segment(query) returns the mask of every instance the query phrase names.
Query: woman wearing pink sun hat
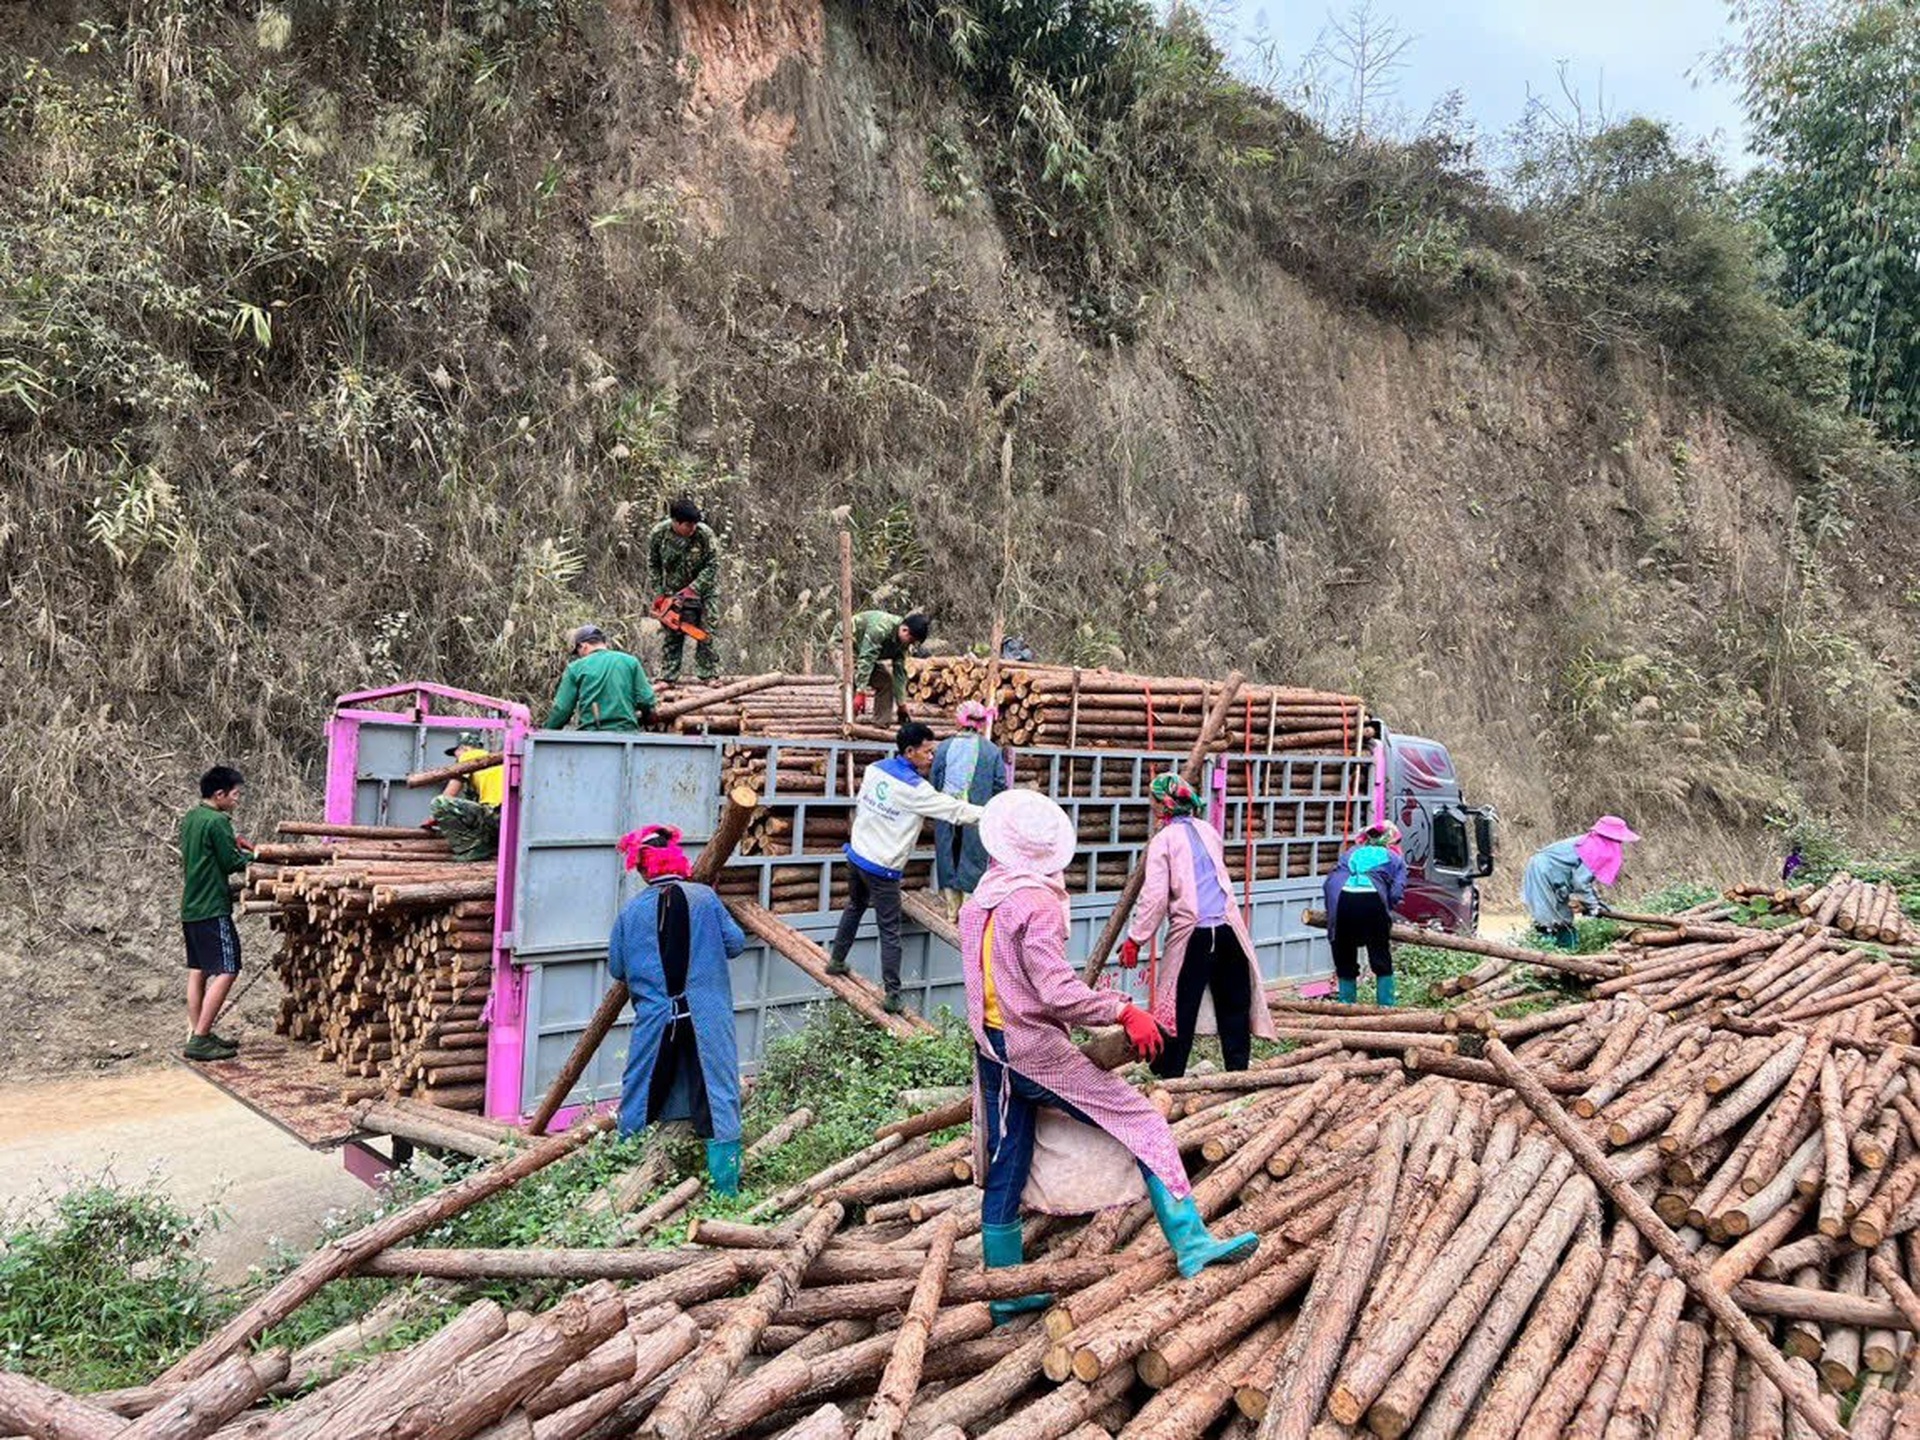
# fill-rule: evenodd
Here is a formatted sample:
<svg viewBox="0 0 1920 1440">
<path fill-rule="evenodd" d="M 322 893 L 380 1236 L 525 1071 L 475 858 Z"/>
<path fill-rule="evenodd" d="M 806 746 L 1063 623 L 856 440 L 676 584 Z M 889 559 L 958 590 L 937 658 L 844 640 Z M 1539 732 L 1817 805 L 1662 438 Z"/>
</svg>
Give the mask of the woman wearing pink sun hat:
<svg viewBox="0 0 1920 1440">
<path fill-rule="evenodd" d="M 1164 1118 L 1138 1091 L 1085 1056 L 1073 1043 L 1069 1028 L 1121 1024 L 1142 1056 L 1157 1054 L 1165 1038 L 1152 1017 L 1118 992 L 1089 989 L 1067 958 L 1071 903 L 1061 874 L 1078 848 L 1074 825 L 1058 804 L 1035 790 L 1010 790 L 989 801 L 979 827 L 991 863 L 959 919 L 969 1024 L 976 1044 L 974 1075 L 975 1174 L 982 1178 L 982 1254 L 989 1267 L 1016 1265 L 1023 1260 L 1021 1205 L 1034 1171 L 1036 1128 L 1043 1110 L 1059 1112 L 1080 1124 L 1066 1126 L 1083 1144 L 1068 1144 L 1060 1158 L 1070 1167 L 1083 1158 L 1090 1174 L 1109 1136 L 1132 1155 L 1182 1275 L 1191 1276 L 1210 1263 L 1243 1259 L 1258 1243 L 1252 1233 L 1218 1241 L 1208 1232 L 1194 1202 L 1179 1149 Z M 996 1321 L 1046 1305 L 1048 1296 L 992 1302 Z M 1088 1194 L 1084 1181 L 1074 1209 L 1085 1210 L 1123 1202 L 1140 1192 Z"/>
<path fill-rule="evenodd" d="M 1536 927 L 1562 948 L 1573 949 L 1578 937 L 1570 899 L 1578 895 L 1588 915 L 1604 915 L 1608 910 L 1596 887 L 1616 884 L 1624 862 L 1624 846 L 1642 838 L 1618 816 L 1608 815 L 1600 817 L 1584 835 L 1566 838 L 1542 848 L 1529 859 L 1522 880 L 1523 897 Z"/>
</svg>

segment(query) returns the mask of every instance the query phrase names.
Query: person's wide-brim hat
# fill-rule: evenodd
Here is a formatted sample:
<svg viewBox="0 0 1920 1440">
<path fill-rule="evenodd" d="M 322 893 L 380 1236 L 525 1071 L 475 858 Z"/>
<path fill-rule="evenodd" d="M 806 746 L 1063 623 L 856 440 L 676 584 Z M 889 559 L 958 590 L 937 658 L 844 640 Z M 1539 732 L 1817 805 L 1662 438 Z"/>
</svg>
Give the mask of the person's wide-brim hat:
<svg viewBox="0 0 1920 1440">
<path fill-rule="evenodd" d="M 1000 864 L 1021 873 L 1051 875 L 1063 871 L 1077 849 L 1077 832 L 1065 811 L 1049 797 L 1035 790 L 1016 789 L 1003 792 L 989 801 L 979 827 L 981 839 L 989 855 Z"/>
<path fill-rule="evenodd" d="M 1591 834 L 1622 843 L 1636 842 L 1641 838 L 1639 834 L 1632 830 L 1624 820 L 1618 816 L 1606 815 L 1597 820 L 1591 828 Z"/>
</svg>

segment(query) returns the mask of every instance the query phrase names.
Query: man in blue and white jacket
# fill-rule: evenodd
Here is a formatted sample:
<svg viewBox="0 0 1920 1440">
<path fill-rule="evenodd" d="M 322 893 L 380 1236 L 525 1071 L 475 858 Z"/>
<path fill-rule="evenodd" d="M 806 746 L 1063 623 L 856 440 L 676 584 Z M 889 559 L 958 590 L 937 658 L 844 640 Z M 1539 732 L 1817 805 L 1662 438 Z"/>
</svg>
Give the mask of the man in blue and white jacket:
<svg viewBox="0 0 1920 1440">
<path fill-rule="evenodd" d="M 848 974 L 847 959 L 868 909 L 873 908 L 878 922 L 887 1011 L 901 1012 L 901 881 L 926 819 L 962 825 L 978 824 L 983 808 L 942 792 L 927 780 L 936 750 L 934 731 L 922 722 L 902 724 L 896 735 L 896 756 L 866 767 L 858 794 L 850 842 L 845 846 L 850 884 L 849 902 L 841 917 L 831 952 L 830 974 Z"/>
</svg>

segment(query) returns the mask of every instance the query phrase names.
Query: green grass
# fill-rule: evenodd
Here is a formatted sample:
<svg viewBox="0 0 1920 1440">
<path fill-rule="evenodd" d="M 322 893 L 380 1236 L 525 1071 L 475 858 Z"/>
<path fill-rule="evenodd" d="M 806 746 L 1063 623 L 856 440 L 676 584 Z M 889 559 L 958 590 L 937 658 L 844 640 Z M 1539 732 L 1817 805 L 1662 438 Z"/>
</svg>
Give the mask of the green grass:
<svg viewBox="0 0 1920 1440">
<path fill-rule="evenodd" d="M 8 1213 L 0 1238 L 0 1366 L 72 1391 L 104 1389 L 146 1382 L 188 1349 L 224 1314 L 223 1302 L 210 1285 L 197 1243 L 214 1224 L 213 1210 L 190 1216 L 150 1181 L 138 1186 L 121 1185 L 102 1175 L 61 1194 L 44 1213 Z"/>
</svg>

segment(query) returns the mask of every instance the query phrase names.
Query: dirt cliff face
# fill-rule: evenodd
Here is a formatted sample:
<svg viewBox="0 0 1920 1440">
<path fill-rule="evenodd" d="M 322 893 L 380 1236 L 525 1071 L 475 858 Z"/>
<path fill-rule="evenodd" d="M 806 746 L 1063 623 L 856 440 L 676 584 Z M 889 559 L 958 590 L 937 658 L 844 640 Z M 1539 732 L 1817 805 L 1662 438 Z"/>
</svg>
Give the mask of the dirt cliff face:
<svg viewBox="0 0 1920 1440">
<path fill-rule="evenodd" d="M 1363 692 L 1391 725 L 1446 741 L 1475 797 L 1503 814 L 1499 904 L 1531 848 L 1613 810 L 1647 833 L 1627 880 L 1764 873 L 1770 809 L 1806 806 L 1891 836 L 1916 777 L 1916 518 L 1911 501 L 1878 493 L 1826 506 L 1813 542 L 1815 496 L 1679 378 L 1651 364 L 1595 364 L 1537 315 L 1499 308 L 1416 332 L 1333 302 L 1274 263 L 1242 258 L 1158 298 L 1137 344 L 1113 347 L 1077 326 L 1066 296 L 1006 240 L 982 157 L 993 138 L 951 93 L 844 5 L 795 0 L 586 5 L 482 135 L 485 185 L 446 202 L 488 273 L 467 311 L 402 297 L 364 356 L 316 384 L 293 372 L 299 316 L 255 371 L 202 362 L 219 401 L 163 432 L 188 548 L 109 565 L 87 529 L 90 475 L 65 494 L 53 457 L 71 437 L 30 431 L 11 452 L 34 487 L 0 525 L 22 627 L 0 650 L 0 678 L 28 709 L 22 730 L 61 738 L 35 757 L 0 747 L 9 780 L 35 773 L 69 801 L 0 859 L 20 879 L 0 941 L 0 981 L 28 999 L 29 1023 L 0 1035 L 0 1073 L 32 1073 L 166 1047 L 179 984 L 171 826 L 203 764 L 232 758 L 255 779 L 243 830 L 318 804 L 321 729 L 332 694 L 396 677 L 433 679 L 540 703 L 554 678 L 554 636 L 583 618 L 606 621 L 650 658 L 642 537 L 667 495 L 697 492 L 726 542 L 720 629 L 737 669 L 824 663 L 833 581 L 830 511 L 853 507 L 861 591 L 875 603 L 929 606 L 941 644 L 983 641 L 999 589 L 1010 625 L 1050 660 L 1215 674 L 1229 668 Z M 211 29 L 196 42 L 281 85 L 303 144 L 345 170 L 399 143 L 404 97 L 361 103 L 317 58 L 263 58 L 251 33 Z M 406 400 L 407 426 L 372 427 L 348 378 Z M 63 30 L 28 30 L 1 42 L 54 55 Z M 248 931 L 250 963 L 265 968 L 271 938 Z M 1015 561 L 1001 576 L 1002 520 L 1012 527 Z"/>
</svg>

